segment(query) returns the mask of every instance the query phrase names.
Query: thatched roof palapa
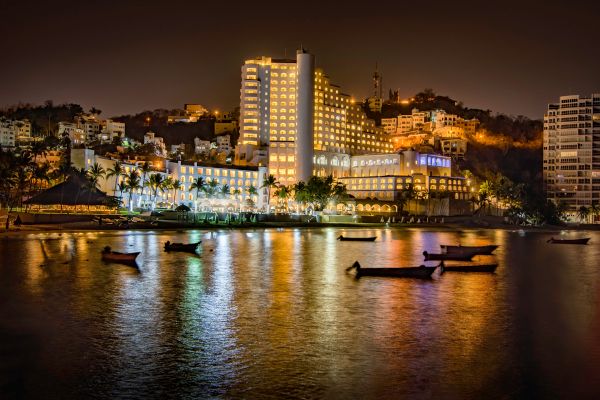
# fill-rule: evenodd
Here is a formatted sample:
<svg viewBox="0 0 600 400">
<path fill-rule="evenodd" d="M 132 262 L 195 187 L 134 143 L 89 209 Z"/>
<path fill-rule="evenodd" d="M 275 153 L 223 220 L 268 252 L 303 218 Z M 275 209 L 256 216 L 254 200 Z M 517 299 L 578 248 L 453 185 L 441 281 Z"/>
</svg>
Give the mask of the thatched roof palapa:
<svg viewBox="0 0 600 400">
<path fill-rule="evenodd" d="M 96 188 L 92 188 L 89 181 L 75 175 L 71 175 L 67 180 L 48 189 L 34 196 L 26 201 L 27 204 L 44 205 L 60 205 L 75 206 L 79 205 L 90 206 L 105 206 L 110 204 L 112 196 L 108 196 Z"/>
</svg>

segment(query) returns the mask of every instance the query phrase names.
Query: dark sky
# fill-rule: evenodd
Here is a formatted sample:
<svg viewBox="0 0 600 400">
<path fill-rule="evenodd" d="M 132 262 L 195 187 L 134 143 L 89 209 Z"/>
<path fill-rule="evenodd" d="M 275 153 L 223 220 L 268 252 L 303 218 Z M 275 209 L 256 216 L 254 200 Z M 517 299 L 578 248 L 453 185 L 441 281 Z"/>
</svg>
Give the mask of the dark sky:
<svg viewBox="0 0 600 400">
<path fill-rule="evenodd" d="M 369 95 L 375 62 L 379 63 L 384 88 L 399 88 L 402 96 L 407 97 L 424 88 L 432 88 L 437 92 L 463 101 L 466 106 L 484 108 L 515 115 L 520 114 L 540 118 L 547 104 L 566 94 L 587 94 L 600 91 L 600 1 L 521 2 L 399 1 L 363 1 L 359 8 L 342 0 L 335 2 L 270 1 L 250 0 L 238 3 L 217 0 L 188 2 L 66 1 L 26 1 L 0 0 L 0 107 L 22 102 L 41 103 L 48 98 L 58 102 L 73 102 L 102 109 L 105 117 L 157 108 L 177 108 L 188 102 L 197 102 L 221 110 L 228 110 L 239 104 L 240 67 L 244 59 L 262 55 L 280 57 L 293 54 L 300 44 L 316 55 L 317 63 L 346 92 L 360 99 Z"/>
</svg>

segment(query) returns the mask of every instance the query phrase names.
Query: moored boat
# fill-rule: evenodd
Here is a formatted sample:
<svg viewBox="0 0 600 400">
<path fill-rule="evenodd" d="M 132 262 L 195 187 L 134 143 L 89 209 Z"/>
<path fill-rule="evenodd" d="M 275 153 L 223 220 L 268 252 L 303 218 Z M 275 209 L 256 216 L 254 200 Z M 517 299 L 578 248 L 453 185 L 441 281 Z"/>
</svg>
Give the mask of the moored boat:
<svg viewBox="0 0 600 400">
<path fill-rule="evenodd" d="M 340 235 L 337 239 L 341 241 L 375 241 L 377 237 L 376 236 L 370 237 L 345 237 L 342 235 Z"/>
<path fill-rule="evenodd" d="M 591 238 L 587 237 L 589 238 L 568 239 L 556 239 L 552 237 L 547 242 L 547 243 L 558 244 L 573 244 L 586 245 L 589 241 Z"/>
<path fill-rule="evenodd" d="M 128 264 L 130 265 L 135 264 L 135 261 L 140 252 L 125 253 L 117 252 L 111 250 L 110 246 L 106 246 L 101 253 L 102 259 L 104 261 L 117 263 Z"/>
<path fill-rule="evenodd" d="M 195 252 L 201 241 L 199 241 L 195 243 L 183 244 L 185 243 L 172 243 L 169 241 L 167 241 L 164 246 L 164 250 L 168 252 L 170 251 L 191 252 Z"/>
<path fill-rule="evenodd" d="M 442 262 L 441 265 L 441 273 L 450 272 L 487 272 L 491 273 L 495 271 L 498 265 L 493 263 L 487 264 L 469 264 L 451 265 L 447 265 Z"/>
<path fill-rule="evenodd" d="M 466 254 L 483 255 L 490 255 L 500 246 L 496 245 L 472 246 L 467 246 L 457 245 L 459 246 L 451 245 L 440 245 L 441 249 L 442 249 L 442 253 L 449 254 L 463 254 L 468 253 Z"/>
<path fill-rule="evenodd" d="M 466 261 L 470 261 L 476 254 L 473 252 L 468 252 L 466 251 L 462 253 L 451 254 L 443 253 L 430 253 L 424 250 L 423 254 L 425 261 L 444 260 Z"/>
<path fill-rule="evenodd" d="M 424 279 L 430 279 L 432 275 L 439 266 L 428 267 L 423 265 L 416 267 L 400 267 L 378 268 L 363 268 L 358 261 L 355 261 L 352 266 L 345 270 L 348 271 L 355 269 L 357 278 L 364 276 L 389 277 L 400 277 Z"/>
</svg>

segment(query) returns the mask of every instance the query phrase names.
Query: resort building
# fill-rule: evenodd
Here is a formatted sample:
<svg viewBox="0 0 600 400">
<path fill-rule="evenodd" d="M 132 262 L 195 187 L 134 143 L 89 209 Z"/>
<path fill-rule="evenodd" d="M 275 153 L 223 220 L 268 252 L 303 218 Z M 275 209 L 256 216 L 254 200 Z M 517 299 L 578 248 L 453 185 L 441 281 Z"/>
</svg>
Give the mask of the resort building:
<svg viewBox="0 0 600 400">
<path fill-rule="evenodd" d="M 269 171 L 280 183 L 288 185 L 300 181 L 306 181 L 318 170 L 322 171 L 324 166 L 314 166 L 318 155 L 336 162 L 335 154 L 349 155 L 392 151 L 391 141 L 382 129 L 375 126 L 375 122 L 367 118 L 361 107 L 352 100 L 350 96 L 341 92 L 339 86 L 332 84 L 322 70 L 316 69 L 314 56 L 300 49 L 294 59 L 275 59 L 263 57 L 246 61 L 242 68 L 242 79 L 240 113 L 240 141 L 236 148 L 235 163 L 241 165 L 264 165 L 268 163 Z"/>
<path fill-rule="evenodd" d="M 352 195 L 357 199 L 374 199 L 393 202 L 397 200 L 402 191 L 411 187 L 420 198 L 445 196 L 455 200 L 467 200 L 472 196 L 471 189 L 471 182 L 463 177 L 451 177 L 451 158 L 433 154 L 424 154 L 410 150 L 394 154 L 375 154 L 355 156 L 351 157 L 351 165 L 350 176 L 337 179 L 347 186 L 348 193 Z"/>
<path fill-rule="evenodd" d="M 151 163 L 153 170 L 150 174 L 158 173 L 162 175 L 164 179 L 169 178 L 181 181 L 181 187 L 176 194 L 173 190 L 165 191 L 158 190 L 153 200 L 149 189 L 141 187 L 133 191 L 133 202 L 137 207 L 146 206 L 152 201 L 156 204 L 173 205 L 184 204 L 193 209 L 199 210 L 210 203 L 213 208 L 234 206 L 248 208 L 250 203 L 254 209 L 267 210 L 266 189 L 261 187 L 267 172 L 267 167 L 238 167 L 227 165 L 173 162 L 167 160 Z M 123 182 L 131 171 L 138 171 L 138 175 L 142 177 L 141 167 L 145 161 L 126 160 L 121 162 L 125 173 L 117 178 L 113 176 L 99 180 L 98 185 L 99 189 L 108 195 L 127 198 L 128 194 L 124 194 L 118 191 L 118 183 Z M 89 169 L 94 163 L 98 163 L 105 171 L 113 168 L 116 160 L 106 157 L 96 155 L 92 149 L 71 149 L 71 159 L 74 167 L 80 169 Z M 202 178 L 208 186 L 213 181 L 214 194 L 209 196 L 201 190 L 192 189 L 192 185 L 198 178 Z M 145 176 L 146 181 L 149 174 Z"/>
<path fill-rule="evenodd" d="M 548 199 L 556 203 L 562 202 L 568 207 L 567 214 L 573 220 L 577 219 L 577 213 L 581 206 L 589 207 L 594 204 L 600 204 L 600 94 L 594 94 L 586 97 L 577 95 L 561 96 L 559 102 L 550 104 L 544 117 L 543 146 L 543 172 L 544 188 Z"/>
</svg>

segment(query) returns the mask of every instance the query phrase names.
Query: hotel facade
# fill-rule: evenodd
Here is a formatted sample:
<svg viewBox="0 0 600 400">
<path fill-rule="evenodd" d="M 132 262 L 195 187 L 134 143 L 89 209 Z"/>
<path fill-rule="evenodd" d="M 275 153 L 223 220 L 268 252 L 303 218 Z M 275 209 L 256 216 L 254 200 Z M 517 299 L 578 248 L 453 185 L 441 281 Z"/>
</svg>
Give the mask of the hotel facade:
<svg viewBox="0 0 600 400">
<path fill-rule="evenodd" d="M 316 68 L 314 56 L 300 49 L 294 59 L 278 59 L 263 57 L 246 60 L 241 70 L 240 115 L 240 138 L 235 150 L 235 163 L 239 165 L 255 165 L 268 166 L 268 174 L 273 174 L 280 184 L 288 185 L 307 180 L 313 175 L 322 176 L 332 175 L 347 186 L 348 192 L 357 199 L 374 198 L 384 201 L 397 201 L 400 192 L 410 187 L 427 197 L 438 191 L 456 200 L 469 200 L 471 188 L 463 177 L 451 178 L 451 158 L 409 151 L 401 153 L 394 152 L 392 126 L 395 131 L 404 121 L 392 122 L 384 128 L 376 126 L 375 121 L 368 119 L 360 105 L 333 83 L 323 70 Z M 427 114 L 415 111 L 409 116 L 411 129 L 415 125 L 414 118 L 421 126 Z M 444 119 L 440 116 L 440 126 Z"/>
<path fill-rule="evenodd" d="M 544 188 L 547 198 L 556 203 L 564 203 L 567 207 L 567 216 L 573 220 L 577 219 L 577 212 L 581 206 L 589 207 L 600 203 L 600 94 L 593 94 L 585 97 L 577 95 L 561 96 L 558 102 L 550 104 L 544 117 L 543 146 L 543 172 Z"/>
<path fill-rule="evenodd" d="M 270 174 L 274 175 L 279 182 L 286 185 L 308 180 L 310 176 L 330 173 L 336 176 L 343 175 L 341 171 L 349 168 L 349 155 L 371 153 L 389 153 L 393 151 L 391 141 L 382 129 L 375 126 L 375 122 L 367 118 L 360 105 L 356 104 L 349 95 L 342 93 L 339 86 L 332 84 L 323 71 L 315 67 L 315 56 L 299 49 L 295 59 L 276 59 L 265 57 L 247 60 L 242 67 L 242 80 L 240 100 L 240 139 L 236 151 L 235 163 L 242 165 L 268 165 Z"/>
</svg>

